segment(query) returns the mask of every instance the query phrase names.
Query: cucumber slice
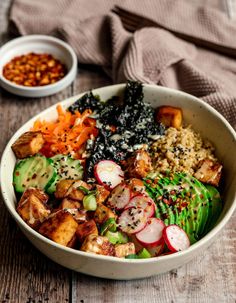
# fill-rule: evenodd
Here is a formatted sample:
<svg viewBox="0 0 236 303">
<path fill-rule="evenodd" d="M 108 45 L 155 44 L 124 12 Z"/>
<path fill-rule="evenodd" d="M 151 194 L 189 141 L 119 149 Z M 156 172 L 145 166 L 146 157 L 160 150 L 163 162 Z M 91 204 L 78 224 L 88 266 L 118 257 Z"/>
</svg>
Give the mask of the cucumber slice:
<svg viewBox="0 0 236 303">
<path fill-rule="evenodd" d="M 55 179 L 52 183 L 47 189 L 47 193 L 49 194 L 53 194 L 56 190 L 56 186 L 59 180 L 58 174 Z"/>
<path fill-rule="evenodd" d="M 43 190 L 47 190 L 47 188 L 51 186 L 57 176 L 56 169 L 51 165 L 52 161 L 42 156 L 36 156 L 27 158 L 18 162 L 15 167 L 13 175 L 13 182 L 16 192 L 23 193 L 27 188 L 32 187 L 37 188 Z"/>
<path fill-rule="evenodd" d="M 74 179 L 72 180 L 78 179 L 82 179 L 83 177 L 83 168 L 81 164 L 80 160 L 73 159 L 71 156 L 61 155 L 57 155 L 51 158 L 54 166 L 57 170 L 59 178 L 64 179 Z"/>
<path fill-rule="evenodd" d="M 110 242 L 115 245 L 116 244 L 124 244 L 128 243 L 128 236 L 124 233 L 119 231 L 113 232 L 112 232 L 108 230 L 105 234 L 104 236 L 108 238 L 109 242 Z"/>
<path fill-rule="evenodd" d="M 57 171 L 57 176 L 53 183 L 52 183 L 50 187 L 47 188 L 47 193 L 49 194 L 53 194 L 56 190 L 56 186 L 58 182 L 62 179 L 69 179 L 76 180 L 80 179 L 80 181 L 83 177 L 83 168 L 81 164 L 80 160 L 73 159 L 71 156 L 59 154 L 51 158 L 52 164 Z"/>
</svg>

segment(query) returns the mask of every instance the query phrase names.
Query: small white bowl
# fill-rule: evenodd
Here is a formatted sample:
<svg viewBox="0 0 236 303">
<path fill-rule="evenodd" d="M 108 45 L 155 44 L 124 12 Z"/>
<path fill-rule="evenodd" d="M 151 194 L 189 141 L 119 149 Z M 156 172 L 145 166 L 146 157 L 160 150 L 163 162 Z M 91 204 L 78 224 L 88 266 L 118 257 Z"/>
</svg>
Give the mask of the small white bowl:
<svg viewBox="0 0 236 303">
<path fill-rule="evenodd" d="M 18 95 L 28 97 L 42 97 L 54 94 L 62 90 L 72 83 L 76 76 L 77 70 L 77 58 L 75 53 L 71 46 L 61 40 L 54 37 L 43 35 L 30 35 L 14 39 L 2 46 L 0 50 L 0 84 L 3 88 L 12 93 Z M 14 57 L 30 53 L 30 52 L 39 53 L 47 53 L 52 55 L 66 65 L 67 69 L 67 73 L 62 79 L 55 83 L 43 86 L 32 87 L 28 87 L 21 85 L 16 84 L 6 79 L 3 75 L 3 69 L 4 65 L 13 59 Z"/>
<path fill-rule="evenodd" d="M 236 163 L 235 159 L 236 147 L 236 134 L 229 124 L 217 111 L 207 104 L 199 99 L 188 94 L 168 88 L 151 85 L 144 85 L 144 100 L 149 102 L 154 108 L 163 105 L 170 105 L 182 108 L 185 122 L 189 124 L 205 138 L 211 140 L 215 146 L 217 156 L 223 164 L 224 168 L 224 178 L 223 199 L 224 207 L 220 217 L 216 225 L 207 235 L 184 251 L 169 255 L 154 258 L 137 260 L 121 259 L 113 257 L 91 254 L 60 245 L 46 238 L 28 226 L 19 215 L 16 210 L 16 198 L 12 182 L 13 171 L 16 161 L 15 156 L 11 149 L 11 146 L 21 134 L 29 130 L 37 119 L 53 120 L 57 119 L 56 104 L 40 113 L 25 124 L 15 133 L 8 143 L 2 157 L 0 174 L 2 195 L 6 206 L 8 210 L 28 239 L 44 254 L 54 261 L 66 267 L 82 273 L 104 278 L 115 279 L 134 279 L 147 277 L 169 271 L 182 265 L 190 261 L 195 257 L 200 257 L 202 253 L 216 238 L 219 233 L 224 227 L 232 215 L 236 207 Z M 104 87 L 92 91 L 100 96 L 102 100 L 106 100 L 116 95 L 123 95 L 125 84 Z M 65 109 L 84 94 L 81 94 L 60 102 Z"/>
</svg>

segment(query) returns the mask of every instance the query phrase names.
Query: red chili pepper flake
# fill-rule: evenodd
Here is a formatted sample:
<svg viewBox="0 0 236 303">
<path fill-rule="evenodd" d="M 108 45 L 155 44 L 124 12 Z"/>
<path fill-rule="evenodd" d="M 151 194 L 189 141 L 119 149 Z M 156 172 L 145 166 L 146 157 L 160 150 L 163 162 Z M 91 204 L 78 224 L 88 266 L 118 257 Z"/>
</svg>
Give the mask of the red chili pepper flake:
<svg viewBox="0 0 236 303">
<path fill-rule="evenodd" d="M 187 202 L 183 202 L 181 205 L 182 208 L 184 208 L 189 204 Z"/>
<path fill-rule="evenodd" d="M 163 201 L 165 204 L 170 205 L 171 201 L 165 198 L 164 197 Z"/>
</svg>

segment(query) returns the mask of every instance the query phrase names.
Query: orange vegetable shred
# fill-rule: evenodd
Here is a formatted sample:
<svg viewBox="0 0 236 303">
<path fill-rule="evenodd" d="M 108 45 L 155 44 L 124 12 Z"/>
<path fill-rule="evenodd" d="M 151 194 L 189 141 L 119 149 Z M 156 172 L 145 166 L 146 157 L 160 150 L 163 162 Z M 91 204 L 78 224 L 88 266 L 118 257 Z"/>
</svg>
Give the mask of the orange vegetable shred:
<svg viewBox="0 0 236 303">
<path fill-rule="evenodd" d="M 72 154 L 74 158 L 80 159 L 82 158 L 82 154 L 85 150 L 85 146 L 87 139 L 98 136 L 98 130 L 96 127 L 96 123 L 95 119 L 90 118 L 89 115 L 93 112 L 87 108 L 82 114 L 78 111 L 73 114 L 67 111 L 64 111 L 61 105 L 58 105 L 57 108 L 58 117 L 57 121 L 53 122 L 37 120 L 32 127 L 31 131 L 41 131 L 45 140 L 44 145 L 40 152 L 47 157 L 53 156 L 57 154 Z"/>
</svg>

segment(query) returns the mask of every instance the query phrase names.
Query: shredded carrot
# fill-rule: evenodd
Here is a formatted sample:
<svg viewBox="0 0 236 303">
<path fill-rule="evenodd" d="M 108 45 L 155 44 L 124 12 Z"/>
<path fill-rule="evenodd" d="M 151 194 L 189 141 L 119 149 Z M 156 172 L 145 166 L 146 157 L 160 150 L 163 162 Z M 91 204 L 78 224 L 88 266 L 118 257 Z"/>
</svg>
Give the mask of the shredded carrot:
<svg viewBox="0 0 236 303">
<path fill-rule="evenodd" d="M 83 112 L 82 114 L 77 111 L 73 114 L 67 111 L 64 111 L 61 105 L 58 105 L 57 108 L 58 119 L 54 122 L 36 120 L 31 130 L 34 131 L 41 131 L 45 140 L 44 145 L 40 152 L 44 155 L 48 157 L 53 156 L 57 154 L 67 154 L 71 153 L 76 159 L 81 159 L 83 151 L 85 150 L 85 144 L 87 140 L 93 136 L 96 137 L 98 134 L 98 130 L 96 127 L 96 120 L 89 117 L 92 111 L 88 109 Z"/>
</svg>

